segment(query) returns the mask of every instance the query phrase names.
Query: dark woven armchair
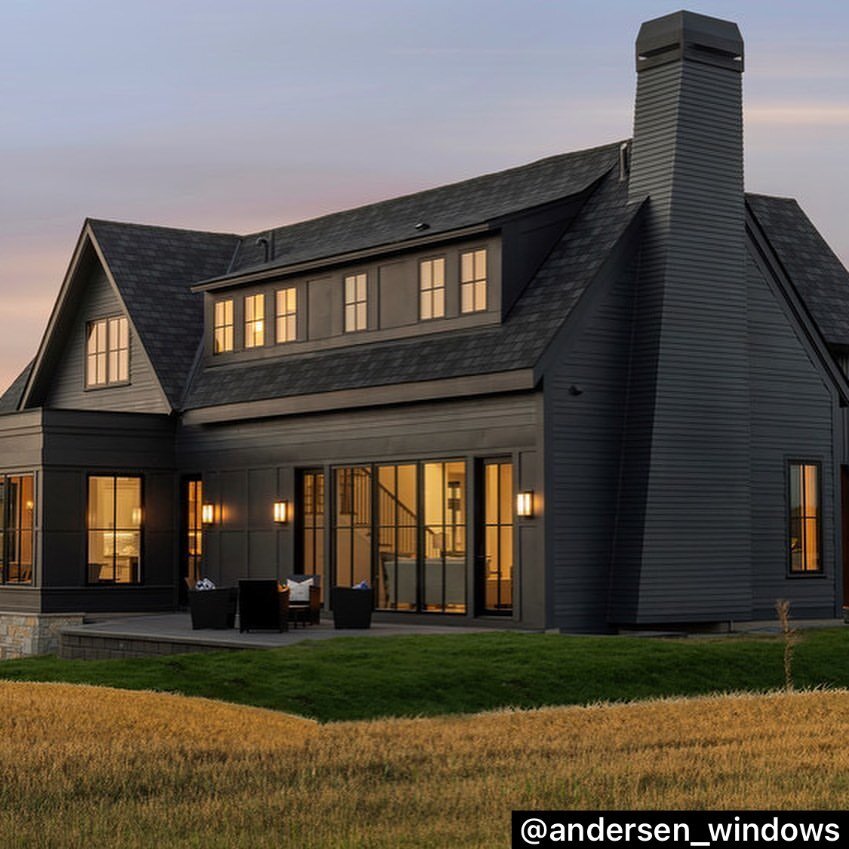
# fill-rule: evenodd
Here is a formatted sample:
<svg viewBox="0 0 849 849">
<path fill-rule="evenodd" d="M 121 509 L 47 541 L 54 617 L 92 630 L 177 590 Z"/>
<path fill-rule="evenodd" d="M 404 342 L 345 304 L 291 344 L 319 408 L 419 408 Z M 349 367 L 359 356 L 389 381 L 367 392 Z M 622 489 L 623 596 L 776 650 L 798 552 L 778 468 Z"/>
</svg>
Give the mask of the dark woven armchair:
<svg viewBox="0 0 849 849">
<path fill-rule="evenodd" d="M 365 629 L 370 628 L 374 601 L 374 589 L 362 589 L 343 587 L 334 587 L 332 591 L 332 602 L 335 629 Z"/>
<path fill-rule="evenodd" d="M 238 590 L 234 587 L 228 588 L 218 588 L 210 590 L 188 589 L 188 599 L 193 629 L 230 629 L 234 627 L 237 604 L 237 598 Z"/>
<path fill-rule="evenodd" d="M 276 579 L 241 579 L 239 583 L 239 620 L 240 632 L 255 630 L 275 630 L 280 632 L 288 630 L 289 592 L 287 588 L 281 588 Z"/>
</svg>

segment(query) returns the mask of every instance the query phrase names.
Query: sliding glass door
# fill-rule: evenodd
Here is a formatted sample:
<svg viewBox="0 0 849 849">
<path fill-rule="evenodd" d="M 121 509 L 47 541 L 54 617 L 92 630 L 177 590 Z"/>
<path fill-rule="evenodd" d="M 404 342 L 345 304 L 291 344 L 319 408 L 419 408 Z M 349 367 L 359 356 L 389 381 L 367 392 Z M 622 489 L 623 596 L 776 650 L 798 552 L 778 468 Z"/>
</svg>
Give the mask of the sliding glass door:
<svg viewBox="0 0 849 849">
<path fill-rule="evenodd" d="M 332 523 L 335 584 L 348 587 L 366 580 L 375 589 L 375 602 L 378 609 L 462 614 L 466 612 L 467 556 L 467 480 L 465 460 L 449 460 L 429 462 L 348 466 L 333 469 Z"/>
</svg>

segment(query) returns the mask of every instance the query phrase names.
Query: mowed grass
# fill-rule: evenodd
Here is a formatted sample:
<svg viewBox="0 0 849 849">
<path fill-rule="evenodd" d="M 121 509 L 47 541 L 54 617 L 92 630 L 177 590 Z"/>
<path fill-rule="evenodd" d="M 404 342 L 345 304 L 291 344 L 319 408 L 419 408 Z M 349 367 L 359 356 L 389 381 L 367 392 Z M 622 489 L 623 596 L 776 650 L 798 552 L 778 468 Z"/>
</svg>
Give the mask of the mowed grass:
<svg viewBox="0 0 849 849">
<path fill-rule="evenodd" d="M 52 657 L 0 662 L 0 680 L 59 681 L 172 692 L 274 709 L 326 721 L 465 713 L 512 707 L 525 708 L 739 691 L 762 692 L 784 687 L 783 643 L 780 637 L 733 637 L 670 639 L 584 637 L 503 633 L 340 639 L 306 642 L 280 650 L 186 655 L 121 661 L 64 661 Z M 849 688 L 849 627 L 801 633 L 793 661 L 795 685 L 803 689 L 822 686 Z"/>
<path fill-rule="evenodd" d="M 0 846 L 35 847 L 202 847 L 229 849 L 293 846 L 350 849 L 508 847 L 510 811 L 515 808 L 661 808 L 846 808 L 849 802 L 849 693 L 843 691 L 713 698 L 433 718 L 319 724 L 279 713 L 174 696 L 62 685 L 2 683 L 0 697 Z"/>
</svg>

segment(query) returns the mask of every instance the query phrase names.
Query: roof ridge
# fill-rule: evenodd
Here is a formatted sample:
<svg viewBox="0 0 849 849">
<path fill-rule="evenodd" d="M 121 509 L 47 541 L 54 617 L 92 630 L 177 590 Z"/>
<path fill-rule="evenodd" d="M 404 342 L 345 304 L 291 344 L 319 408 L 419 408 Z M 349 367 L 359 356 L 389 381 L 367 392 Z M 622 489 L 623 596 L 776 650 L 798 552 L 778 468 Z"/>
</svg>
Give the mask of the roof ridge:
<svg viewBox="0 0 849 849">
<path fill-rule="evenodd" d="M 295 220 L 284 224 L 271 226 L 263 229 L 244 234 L 240 238 L 240 242 L 272 231 L 277 231 L 299 225 L 311 224 L 350 213 L 404 200 L 444 189 L 461 187 L 465 184 L 475 183 L 488 178 L 505 175 L 560 159 L 567 160 L 574 157 L 585 156 L 608 150 L 617 150 L 627 139 L 583 149 L 551 155 L 522 164 L 453 181 L 398 195 L 393 196 L 326 213 L 310 218 Z"/>
<path fill-rule="evenodd" d="M 773 200 L 792 202 L 798 205 L 798 198 L 779 195 L 775 195 L 757 192 L 745 192 L 744 195 L 747 198 L 761 198 Z"/>
<path fill-rule="evenodd" d="M 161 232 L 166 232 L 230 238 L 240 240 L 245 237 L 241 234 L 232 232 L 205 230 L 134 222 L 120 221 L 109 219 L 95 218 L 90 216 L 85 218 L 85 222 L 94 226 L 101 225 L 108 225 L 122 227 L 150 230 Z"/>
</svg>

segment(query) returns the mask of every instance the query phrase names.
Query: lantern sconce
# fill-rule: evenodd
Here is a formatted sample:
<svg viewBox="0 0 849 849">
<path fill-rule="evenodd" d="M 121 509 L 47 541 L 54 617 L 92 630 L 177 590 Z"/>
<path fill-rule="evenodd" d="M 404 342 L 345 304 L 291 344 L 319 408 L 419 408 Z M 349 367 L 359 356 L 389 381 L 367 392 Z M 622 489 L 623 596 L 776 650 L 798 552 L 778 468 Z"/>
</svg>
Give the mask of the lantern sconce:
<svg viewBox="0 0 849 849">
<path fill-rule="evenodd" d="M 287 524 L 291 519 L 289 502 L 284 500 L 274 502 L 273 507 L 273 518 L 275 523 L 280 524 Z"/>
<path fill-rule="evenodd" d="M 203 525 L 210 525 L 214 523 L 215 519 L 215 514 L 214 505 L 211 503 L 203 503 L 201 517 Z"/>
<path fill-rule="evenodd" d="M 534 494 L 532 490 L 518 492 L 516 498 L 516 511 L 518 516 L 529 518 L 534 515 L 533 502 L 533 498 Z"/>
</svg>

